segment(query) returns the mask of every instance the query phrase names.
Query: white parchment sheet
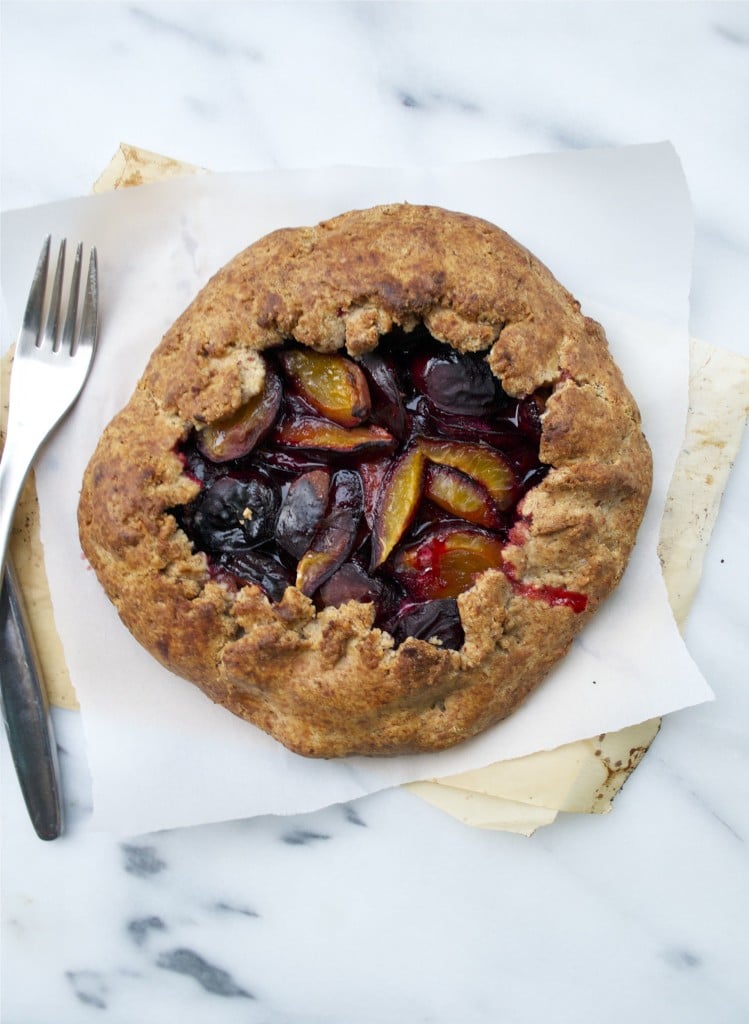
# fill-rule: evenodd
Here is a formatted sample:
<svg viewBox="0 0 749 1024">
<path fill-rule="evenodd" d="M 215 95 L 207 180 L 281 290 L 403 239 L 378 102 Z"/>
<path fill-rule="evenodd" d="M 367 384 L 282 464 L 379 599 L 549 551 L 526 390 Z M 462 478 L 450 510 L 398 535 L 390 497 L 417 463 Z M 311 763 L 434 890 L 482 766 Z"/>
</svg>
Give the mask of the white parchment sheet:
<svg viewBox="0 0 749 1024">
<path fill-rule="evenodd" d="M 42 238 L 48 232 L 98 245 L 102 301 L 100 349 L 83 399 L 46 448 L 37 470 L 44 548 L 56 619 L 83 716 L 95 803 L 92 826 L 126 834 L 269 813 L 298 812 L 340 802 L 407 781 L 444 776 L 619 728 L 711 699 L 712 693 L 685 649 L 669 608 L 656 552 L 659 525 L 667 487 L 683 436 L 688 388 L 688 307 L 692 244 L 691 204 L 679 160 L 669 143 L 529 157 L 441 167 L 398 169 L 341 168 L 195 177 L 8 213 L 2 217 L 3 330 L 16 330 Z M 639 404 L 656 463 L 653 495 L 632 561 L 620 586 L 544 684 L 513 717 L 474 740 L 441 754 L 387 759 L 352 758 L 328 762 L 303 759 L 209 701 L 197 689 L 161 668 L 127 633 L 80 553 L 75 516 L 80 480 L 103 427 L 128 399 L 154 346 L 208 278 L 239 250 L 276 227 L 313 223 L 351 208 L 396 201 L 436 204 L 488 218 L 530 248 L 581 301 L 585 312 L 604 322 L 612 350 Z"/>
</svg>

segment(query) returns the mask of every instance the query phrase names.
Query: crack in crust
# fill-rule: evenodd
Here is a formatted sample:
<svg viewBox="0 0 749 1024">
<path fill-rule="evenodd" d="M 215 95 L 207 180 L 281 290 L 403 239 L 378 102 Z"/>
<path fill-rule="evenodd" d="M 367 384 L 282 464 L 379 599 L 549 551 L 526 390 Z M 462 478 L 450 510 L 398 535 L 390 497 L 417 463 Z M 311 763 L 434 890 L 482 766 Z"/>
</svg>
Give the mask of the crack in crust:
<svg viewBox="0 0 749 1024">
<path fill-rule="evenodd" d="M 497 227 L 467 215 L 428 207 L 394 205 L 348 213 L 312 228 L 277 230 L 242 252 L 212 278 L 155 349 L 132 399 L 106 429 L 85 474 L 78 511 L 82 548 L 128 629 L 165 666 L 197 684 L 212 699 L 270 733 L 292 750 L 309 756 L 380 755 L 444 749 L 510 715 L 557 661 L 624 572 L 651 488 L 651 454 L 640 427 L 639 412 L 610 355 L 601 325 L 583 316 L 578 303 L 534 256 Z M 489 570 L 458 601 L 466 640 L 459 652 L 410 638 L 396 649 L 390 635 L 372 627 L 373 607 L 354 603 L 316 613 L 312 602 L 292 587 L 275 606 L 254 586 L 233 594 L 209 577 L 205 556 L 196 552 L 167 510 L 194 497 L 198 486 L 184 475 L 175 449 L 193 427 L 226 416 L 263 387 L 264 369 L 258 353 L 290 338 L 323 352 L 345 348 L 354 355 L 371 350 L 394 325 L 410 330 L 420 322 L 438 339 L 462 351 L 488 351 L 489 364 L 507 392 L 520 397 L 543 387 L 552 389 L 542 420 L 541 458 L 553 467 L 544 480 L 524 497 L 504 557 L 509 573 Z M 589 600 L 583 613 L 537 599 L 510 582 L 582 592 Z"/>
</svg>

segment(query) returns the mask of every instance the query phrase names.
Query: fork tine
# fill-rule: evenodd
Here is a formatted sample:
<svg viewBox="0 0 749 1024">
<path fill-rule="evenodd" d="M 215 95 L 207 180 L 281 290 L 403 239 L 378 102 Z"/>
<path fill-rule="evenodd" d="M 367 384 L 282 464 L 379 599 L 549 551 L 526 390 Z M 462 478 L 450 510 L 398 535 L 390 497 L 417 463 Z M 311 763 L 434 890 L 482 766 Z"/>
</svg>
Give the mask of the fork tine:
<svg viewBox="0 0 749 1024">
<path fill-rule="evenodd" d="M 71 280 L 68 303 L 68 307 L 62 333 L 61 348 L 65 351 L 74 352 L 75 332 L 80 286 L 82 250 L 82 243 L 78 243 Z"/>
<path fill-rule="evenodd" d="M 96 247 L 92 247 L 89 260 L 86 287 L 80 327 L 73 355 L 79 346 L 92 347 L 96 341 L 98 330 L 98 259 Z"/>
<path fill-rule="evenodd" d="M 53 282 L 50 300 L 49 310 L 43 336 L 37 344 L 49 344 L 54 351 L 58 348 L 60 315 L 62 292 L 62 284 L 65 260 L 66 240 L 62 239 L 59 246 L 57 262 Z"/>
<path fill-rule="evenodd" d="M 43 245 L 34 274 L 24 314 L 22 325 L 22 334 L 28 337 L 34 345 L 38 344 L 40 334 L 48 269 L 51 240 L 51 236 L 48 234 Z"/>
</svg>

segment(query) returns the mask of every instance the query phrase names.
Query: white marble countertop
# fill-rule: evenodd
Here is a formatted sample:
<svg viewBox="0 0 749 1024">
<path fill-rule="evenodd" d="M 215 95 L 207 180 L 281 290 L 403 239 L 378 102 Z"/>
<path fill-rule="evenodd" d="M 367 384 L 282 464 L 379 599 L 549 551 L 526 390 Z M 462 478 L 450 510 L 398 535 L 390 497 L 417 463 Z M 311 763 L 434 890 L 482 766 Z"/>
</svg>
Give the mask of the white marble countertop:
<svg viewBox="0 0 749 1024">
<path fill-rule="evenodd" d="M 88 1021 L 291 1024 L 562 1022 L 658 1020 L 666 1024 L 739 1024 L 749 1019 L 747 918 L 749 914 L 748 692 L 746 687 L 749 469 L 745 442 L 730 482 L 684 639 L 716 695 L 716 701 L 672 716 L 607 817 L 564 816 L 531 838 L 468 829 L 399 789 L 301 817 L 259 819 L 157 833 L 126 842 L 83 830 L 90 800 L 82 731 L 77 713 L 55 714 L 65 780 L 67 834 L 55 843 L 41 844 L 31 832 L 2 743 L 2 1024 Z M 2 209 L 6 210 L 85 194 L 122 140 L 219 171 L 353 164 L 418 164 L 670 140 L 680 154 L 692 194 L 696 227 L 691 332 L 706 340 L 749 354 L 749 206 L 745 200 L 749 159 L 749 7 L 745 4 L 323 4 L 2 2 Z"/>
</svg>

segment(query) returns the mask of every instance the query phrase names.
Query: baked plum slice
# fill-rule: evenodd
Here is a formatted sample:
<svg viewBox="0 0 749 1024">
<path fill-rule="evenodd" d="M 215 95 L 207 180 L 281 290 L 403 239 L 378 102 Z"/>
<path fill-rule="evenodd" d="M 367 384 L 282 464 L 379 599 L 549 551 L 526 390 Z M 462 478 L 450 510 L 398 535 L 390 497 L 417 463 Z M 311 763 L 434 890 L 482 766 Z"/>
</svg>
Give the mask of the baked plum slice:
<svg viewBox="0 0 749 1024">
<path fill-rule="evenodd" d="M 384 563 L 404 535 L 414 518 L 423 494 L 426 460 L 418 445 L 405 451 L 393 464 L 383 481 L 379 494 L 372 531 L 372 551 L 371 570 L 376 569 Z"/>
<path fill-rule="evenodd" d="M 389 456 L 379 456 L 379 457 L 362 461 L 357 468 L 362 482 L 364 497 L 363 513 L 366 524 L 370 532 L 374 529 L 374 525 L 380 500 L 380 495 L 384 481 L 391 469 L 393 459 Z"/>
<path fill-rule="evenodd" d="M 328 505 L 331 472 L 328 468 L 318 468 L 304 473 L 290 484 L 282 502 L 276 526 L 276 542 L 289 554 L 298 559 L 307 551 L 326 512 Z"/>
<path fill-rule="evenodd" d="M 280 410 L 283 392 L 281 381 L 278 375 L 271 367 L 267 366 L 263 390 L 229 416 L 206 426 L 198 432 L 196 445 L 199 451 L 214 463 L 221 463 L 238 459 L 249 453 L 272 428 Z"/>
<path fill-rule="evenodd" d="M 397 615 L 384 626 L 393 636 L 396 646 L 410 637 L 435 643 L 447 649 L 460 649 L 464 642 L 464 633 L 457 602 L 454 598 L 432 599 L 424 602 L 404 602 Z"/>
<path fill-rule="evenodd" d="M 392 359 L 386 358 L 378 352 L 370 352 L 359 357 L 359 361 L 366 371 L 373 400 L 372 407 L 372 421 L 388 430 L 401 441 L 405 436 L 408 423 L 403 397 L 398 382 L 398 377 Z"/>
<path fill-rule="evenodd" d="M 354 427 L 366 420 L 371 410 L 370 394 L 366 377 L 360 366 L 346 356 L 334 354 L 325 354 L 299 348 L 290 348 L 280 352 L 279 359 L 287 379 L 298 394 L 324 417 L 345 427 Z"/>
<path fill-rule="evenodd" d="M 416 389 L 441 411 L 456 414 L 478 415 L 487 413 L 496 408 L 499 395 L 498 383 L 484 357 L 472 353 L 462 354 L 446 346 L 441 346 L 439 351 L 429 351 L 416 353 L 411 357 L 410 366 L 411 377 Z"/>
<path fill-rule="evenodd" d="M 326 580 L 347 560 L 353 549 L 356 541 L 363 508 L 363 491 L 360 478 L 355 470 L 341 469 L 334 474 L 330 484 L 328 504 L 326 512 L 316 529 L 311 544 L 301 557 L 297 565 L 296 586 L 307 596 L 311 597 Z"/>
<path fill-rule="evenodd" d="M 267 474 L 258 469 L 239 477 L 227 475 L 212 480 L 191 504 L 183 508 L 182 524 L 199 548 L 214 553 L 243 549 L 257 545 L 270 538 L 275 529 L 280 503 L 280 489 Z"/>
<path fill-rule="evenodd" d="M 455 598 L 472 586 L 478 576 L 489 569 L 501 567 L 504 543 L 501 538 L 477 527 L 438 524 L 419 537 L 415 543 L 400 548 L 391 559 L 390 571 L 395 579 L 414 600 L 426 601 L 444 598 Z"/>
<path fill-rule="evenodd" d="M 391 582 L 380 577 L 372 575 L 359 563 L 353 560 L 344 563 L 321 585 L 319 592 L 319 599 L 322 607 L 338 607 L 350 601 L 375 604 L 377 610 L 376 621 L 382 621 L 395 612 L 400 595 Z"/>
<path fill-rule="evenodd" d="M 446 441 L 429 438 L 424 438 L 419 441 L 419 448 L 432 463 L 459 470 L 485 488 L 499 510 L 507 510 L 516 498 L 516 479 L 509 462 L 501 453 L 490 447 L 481 443 Z"/>
<path fill-rule="evenodd" d="M 441 464 L 429 464 L 427 471 L 424 489 L 424 497 L 446 512 L 470 523 L 492 529 L 501 529 L 504 524 L 502 516 L 495 502 L 484 485 L 460 470 L 449 465 Z"/>
<path fill-rule="evenodd" d="M 212 573 L 232 586 L 256 585 L 275 603 L 294 585 L 320 609 L 358 601 L 375 605 L 375 625 L 392 633 L 396 646 L 409 636 L 460 649 L 464 638 L 456 599 L 490 568 L 508 572 L 501 555 L 518 517 L 517 501 L 549 471 L 538 459 L 546 392 L 517 398 L 507 395 L 492 374 L 484 354 L 461 354 L 431 338 L 423 326 L 408 334 L 396 329 L 372 352 L 356 356 L 319 353 L 292 342 L 264 353 L 266 376 L 264 392 L 228 419 L 196 429 L 178 449 L 187 473 L 202 485 L 194 502 L 173 511 L 196 549 L 206 553 Z M 530 596 L 578 608 L 577 596 L 534 589 Z"/>
<path fill-rule="evenodd" d="M 286 589 L 294 584 L 294 573 L 276 554 L 257 549 L 242 548 L 231 551 L 225 551 L 217 556 L 217 565 L 221 571 L 215 574 L 220 577 L 228 575 L 233 585 L 254 584 L 260 587 L 271 600 L 277 602 L 281 600 Z"/>
<path fill-rule="evenodd" d="M 521 403 L 515 400 L 498 414 L 490 416 L 454 415 L 443 412 L 429 405 L 428 401 L 424 400 L 417 403 L 414 415 L 418 417 L 419 429 L 424 433 L 462 441 L 479 442 L 492 446 L 504 453 L 528 446 L 528 434 L 520 429 L 518 423 L 521 417 L 525 423 L 528 417 L 520 412 Z M 536 436 L 540 439 L 540 417 Z M 539 417 L 537 409 L 535 415 Z"/>
<path fill-rule="evenodd" d="M 291 415 L 283 419 L 274 432 L 272 439 L 274 444 L 282 448 L 315 452 L 327 452 L 333 455 L 348 455 L 394 448 L 396 442 L 390 433 L 375 425 L 346 428 L 337 423 L 318 417 Z"/>
</svg>

